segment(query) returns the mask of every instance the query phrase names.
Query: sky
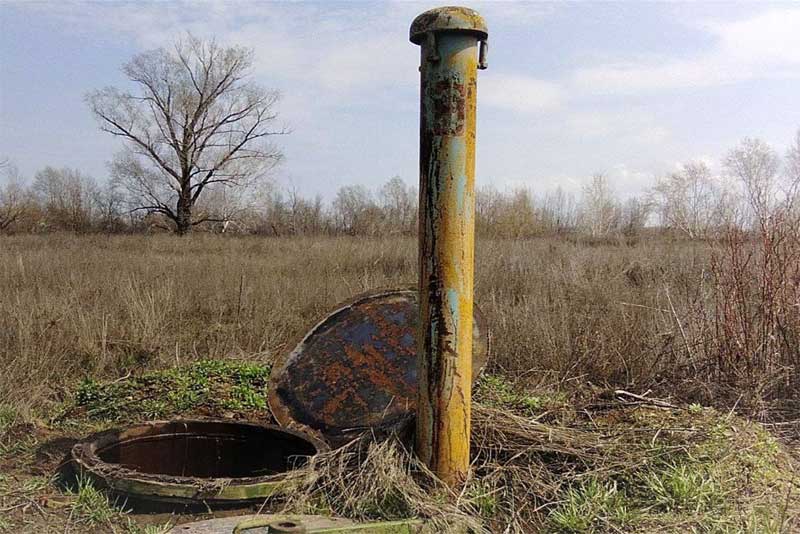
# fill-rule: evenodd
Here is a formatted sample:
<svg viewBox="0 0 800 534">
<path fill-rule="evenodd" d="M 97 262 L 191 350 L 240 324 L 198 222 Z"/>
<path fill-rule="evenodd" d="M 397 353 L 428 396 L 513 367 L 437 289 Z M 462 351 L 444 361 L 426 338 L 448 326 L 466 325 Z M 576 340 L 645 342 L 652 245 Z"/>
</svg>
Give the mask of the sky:
<svg viewBox="0 0 800 534">
<path fill-rule="evenodd" d="M 475 2 L 462 4 L 480 11 L 489 27 L 489 67 L 478 76 L 477 183 L 504 190 L 520 186 L 543 193 L 559 187 L 576 192 L 595 172 L 605 173 L 620 196 L 643 193 L 657 176 L 674 170 L 683 162 L 700 159 L 713 164 L 745 137 L 760 137 L 782 152 L 800 127 L 800 3 L 566 3 Z M 186 32 L 255 49 L 254 78 L 263 86 L 281 91 L 280 119 L 293 133 L 276 140 L 286 157 L 274 176 L 279 185 L 330 199 L 341 185 L 361 184 L 374 189 L 395 175 L 412 185 L 418 181 L 419 48 L 408 41 L 408 29 L 415 15 L 440 4 L 412 2 L 271 2 L 259 1 L 171 2 L 119 1 L 70 2 L 0 0 L 0 158 L 9 158 L 29 180 L 44 165 L 76 167 L 101 181 L 108 177 L 108 164 L 121 142 L 99 130 L 84 101 L 86 92 L 108 86 L 131 88 L 120 67 L 137 53 L 170 44 Z"/>
</svg>

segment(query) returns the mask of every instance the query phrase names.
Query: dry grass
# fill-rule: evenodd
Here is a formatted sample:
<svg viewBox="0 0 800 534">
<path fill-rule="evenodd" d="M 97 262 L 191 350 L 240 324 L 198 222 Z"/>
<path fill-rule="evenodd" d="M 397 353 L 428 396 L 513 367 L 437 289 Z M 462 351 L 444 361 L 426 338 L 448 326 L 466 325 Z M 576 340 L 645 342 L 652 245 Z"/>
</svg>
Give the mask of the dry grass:
<svg viewBox="0 0 800 534">
<path fill-rule="evenodd" d="M 486 374 L 479 380 L 473 405 L 472 470 L 463 491 L 454 492 L 443 485 L 408 452 L 407 445 L 396 439 L 373 441 L 370 436 L 318 457 L 292 474 L 300 484 L 284 503 L 268 500 L 266 510 L 329 514 L 364 520 L 427 519 L 426 532 L 570 532 L 587 534 L 605 532 L 723 532 L 782 533 L 797 527 L 797 463 L 761 425 L 697 405 L 667 408 L 663 402 L 588 387 L 570 397 L 558 390 L 520 388 L 498 375 Z M 128 532 L 162 531 L 163 524 L 190 521 L 192 516 L 132 516 L 92 487 L 81 483 L 65 493 L 52 486 L 49 479 L 74 439 L 96 430 L 155 417 L 210 415 L 265 421 L 270 415 L 264 412 L 269 366 L 224 360 L 203 360 L 178 368 L 105 381 L 84 380 L 49 422 L 26 422 L 12 413 L 0 413 L 0 510 L 6 511 L 6 528 L 33 532 L 45 526 L 59 532 Z"/>
<path fill-rule="evenodd" d="M 718 364 L 720 339 L 713 338 L 720 296 L 715 284 L 726 271 L 715 245 L 655 239 L 628 245 L 542 239 L 522 241 L 478 241 L 476 298 L 493 330 L 493 357 L 477 391 L 473 432 L 474 474 L 463 493 L 449 494 L 397 443 L 359 443 L 318 459 L 305 474 L 306 489 L 287 505 L 296 509 L 326 511 L 357 518 L 430 516 L 440 527 L 458 525 L 500 532 L 562 531 L 567 532 L 784 532 L 797 511 L 785 505 L 787 487 L 797 492 L 793 463 L 759 426 L 700 407 L 669 410 L 621 406 L 608 387 L 673 396 L 673 403 L 693 401 L 739 408 L 797 397 L 796 382 L 749 376 L 752 391 L 738 390 L 741 368 L 729 373 Z M 416 276 L 416 242 L 409 238 L 252 238 L 197 235 L 182 239 L 169 236 L 92 236 L 52 235 L 0 237 L 0 428 L 24 429 L 23 438 L 0 434 L 0 461 L 37 472 L 37 479 L 15 472 L 7 479 L 18 485 L 47 476 L 33 451 L 48 439 L 63 439 L 64 427 L 56 428 L 52 419 L 85 395 L 85 405 L 117 390 L 152 397 L 150 388 L 184 374 L 185 364 L 211 359 L 241 360 L 267 372 L 274 357 L 288 350 L 315 320 L 337 303 L 372 288 L 413 284 Z M 166 416 L 185 411 L 180 397 L 165 404 L 139 406 Z M 122 410 L 102 414 L 104 425 L 119 415 L 142 417 L 147 413 Z M 761 280 L 739 271 L 735 287 L 750 292 L 747 280 Z M 797 376 L 773 350 L 770 357 L 782 363 L 780 377 Z M 7 502 L 24 509 L 36 492 Z M 257 418 L 264 407 L 257 403 L 241 407 Z M 800 327 L 781 321 L 795 337 Z M 109 520 L 127 526 L 128 517 Z M 35 491 L 53 493 L 47 484 Z M 782 270 L 771 265 L 770 277 Z M 781 297 L 791 304 L 792 292 Z"/>
<path fill-rule="evenodd" d="M 706 408 L 670 409 L 641 405 L 634 408 L 615 402 L 555 406 L 546 412 L 522 413 L 515 406 L 490 407 L 479 401 L 474 410 L 473 469 L 464 489 L 456 493 L 439 483 L 398 439 L 374 443 L 369 437 L 318 457 L 297 473 L 302 487 L 290 496 L 283 511 L 332 514 L 364 520 L 428 518 L 427 532 L 486 533 L 560 532 L 564 533 L 643 532 L 783 533 L 798 528 L 797 465 L 762 427 Z"/>
<path fill-rule="evenodd" d="M 204 235 L 182 241 L 168 236 L 146 237 L 77 237 L 63 236 L 0 238 L 0 376 L 0 398 L 20 409 L 42 407 L 63 397 L 63 388 L 84 377 L 115 377 L 147 369 L 170 367 L 201 358 L 237 357 L 267 362 L 281 351 L 317 317 L 336 302 L 372 287 L 410 282 L 413 262 L 410 242 L 364 245 L 363 240 L 222 239 Z"/>
<path fill-rule="evenodd" d="M 63 398 L 64 388 L 84 377 L 115 377 L 148 369 L 170 367 L 201 358 L 234 357 L 266 362 L 287 349 L 313 320 L 337 302 L 371 288 L 412 284 L 416 275 L 415 244 L 412 239 L 318 238 L 230 238 L 202 235 L 180 240 L 170 236 L 48 236 L 0 237 L 0 397 L 19 410 L 40 409 Z M 641 387 L 658 381 L 684 357 L 683 344 L 674 321 L 670 302 L 678 314 L 698 294 L 701 271 L 709 253 L 707 246 L 656 241 L 633 247 L 607 245 L 594 247 L 552 240 L 479 242 L 477 266 L 477 300 L 492 323 L 495 345 L 493 368 L 534 381 L 588 381 Z"/>
</svg>

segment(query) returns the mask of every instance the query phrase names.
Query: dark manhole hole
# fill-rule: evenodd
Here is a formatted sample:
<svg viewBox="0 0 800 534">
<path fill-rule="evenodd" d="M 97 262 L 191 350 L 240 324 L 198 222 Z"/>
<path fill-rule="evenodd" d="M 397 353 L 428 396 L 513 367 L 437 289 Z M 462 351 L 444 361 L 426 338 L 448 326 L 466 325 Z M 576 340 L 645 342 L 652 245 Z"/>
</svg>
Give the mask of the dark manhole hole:
<svg viewBox="0 0 800 534">
<path fill-rule="evenodd" d="M 145 423 L 97 434 L 73 447 L 72 458 L 79 474 L 90 478 L 93 482 L 131 501 L 132 505 L 160 503 L 234 505 L 260 500 L 291 489 L 285 473 L 305 463 L 309 457 L 327 449 L 326 445 L 311 436 L 275 426 L 216 420 L 177 420 Z"/>
</svg>

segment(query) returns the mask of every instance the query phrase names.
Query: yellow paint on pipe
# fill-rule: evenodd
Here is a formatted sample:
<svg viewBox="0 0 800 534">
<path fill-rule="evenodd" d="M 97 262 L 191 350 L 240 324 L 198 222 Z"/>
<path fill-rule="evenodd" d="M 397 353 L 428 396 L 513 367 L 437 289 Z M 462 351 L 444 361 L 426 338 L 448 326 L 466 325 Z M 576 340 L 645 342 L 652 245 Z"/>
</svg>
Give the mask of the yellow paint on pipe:
<svg viewBox="0 0 800 534">
<path fill-rule="evenodd" d="M 469 467 L 473 322 L 475 134 L 478 42 L 487 38 L 485 23 L 476 12 L 463 8 L 443 8 L 423 13 L 412 23 L 411 40 L 422 45 L 421 59 L 420 243 L 419 254 L 420 326 L 418 341 L 420 391 L 417 408 L 416 450 L 420 458 L 445 482 L 454 486 L 465 480 Z"/>
</svg>

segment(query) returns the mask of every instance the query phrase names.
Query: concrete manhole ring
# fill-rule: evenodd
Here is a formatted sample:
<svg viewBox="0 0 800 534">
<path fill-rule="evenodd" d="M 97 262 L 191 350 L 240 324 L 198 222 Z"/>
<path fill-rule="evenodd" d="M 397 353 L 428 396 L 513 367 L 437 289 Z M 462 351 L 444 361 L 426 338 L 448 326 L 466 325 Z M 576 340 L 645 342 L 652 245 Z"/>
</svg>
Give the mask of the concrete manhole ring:
<svg viewBox="0 0 800 534">
<path fill-rule="evenodd" d="M 72 448 L 71 457 L 78 475 L 89 478 L 97 485 L 136 504 L 140 502 L 215 505 L 235 505 L 258 501 L 290 491 L 295 485 L 289 474 L 309 458 L 329 449 L 322 441 L 298 431 L 271 425 L 261 425 L 228 420 L 186 420 L 146 422 L 95 434 Z"/>
</svg>

